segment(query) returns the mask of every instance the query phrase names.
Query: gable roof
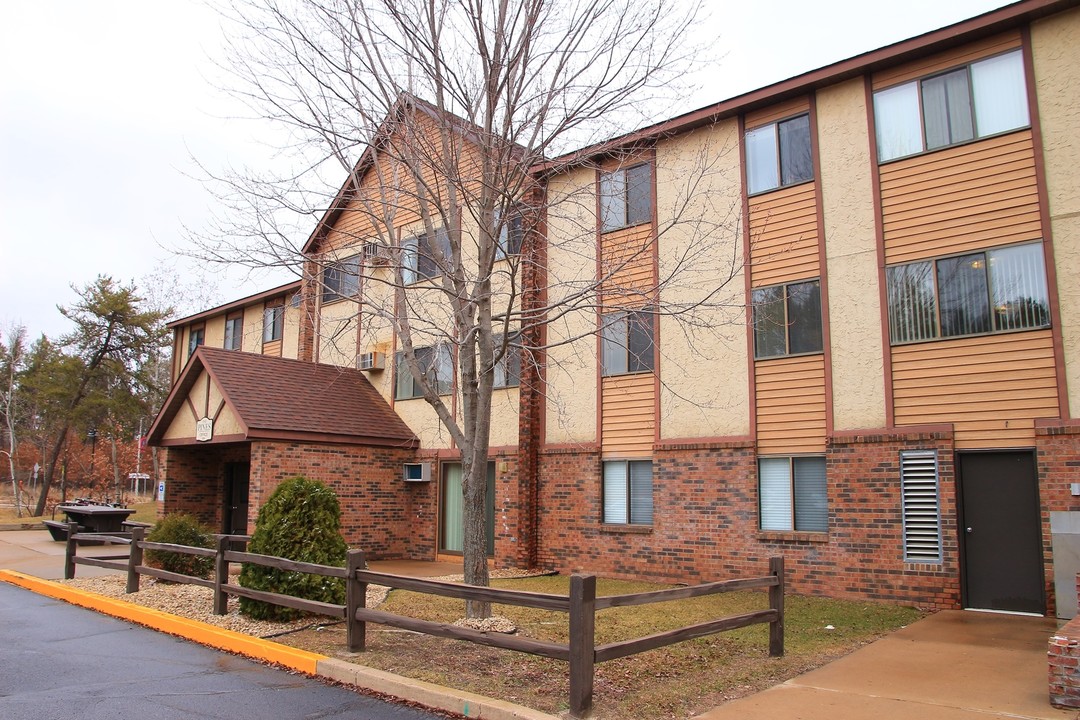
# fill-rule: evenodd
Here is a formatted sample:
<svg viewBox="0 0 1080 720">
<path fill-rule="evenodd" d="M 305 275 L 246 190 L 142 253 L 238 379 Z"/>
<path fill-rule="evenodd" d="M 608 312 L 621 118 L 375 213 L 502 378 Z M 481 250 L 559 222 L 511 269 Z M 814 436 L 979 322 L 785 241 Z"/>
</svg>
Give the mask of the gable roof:
<svg viewBox="0 0 1080 720">
<path fill-rule="evenodd" d="M 407 447 L 418 447 L 418 439 L 361 372 L 354 369 L 200 346 L 186 366 L 150 430 L 148 443 L 158 446 L 193 444 L 193 440 L 163 440 L 164 434 L 178 413 L 190 411 L 188 396 L 197 380 L 205 373 L 221 392 L 225 404 L 236 414 L 243 431 L 243 437 L 232 437 L 230 441 L 279 440 Z"/>
</svg>

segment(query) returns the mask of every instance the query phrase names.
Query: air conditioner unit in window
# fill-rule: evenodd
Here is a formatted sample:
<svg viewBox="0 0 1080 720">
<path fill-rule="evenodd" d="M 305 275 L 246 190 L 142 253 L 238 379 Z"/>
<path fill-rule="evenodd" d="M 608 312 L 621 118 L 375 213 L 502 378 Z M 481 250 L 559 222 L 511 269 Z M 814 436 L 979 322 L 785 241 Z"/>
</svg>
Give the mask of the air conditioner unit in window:
<svg viewBox="0 0 1080 720">
<path fill-rule="evenodd" d="M 356 366 L 358 370 L 372 371 L 376 371 L 385 369 L 385 353 L 379 352 L 366 352 L 357 356 L 356 361 Z"/>
<path fill-rule="evenodd" d="M 422 462 L 420 463 L 407 463 L 403 464 L 403 479 L 407 482 L 429 482 L 431 479 L 431 462 Z"/>
<path fill-rule="evenodd" d="M 363 252 L 366 259 L 372 265 L 384 265 L 388 263 L 389 259 L 389 249 L 384 245 L 377 241 L 369 241 L 364 244 Z"/>
</svg>

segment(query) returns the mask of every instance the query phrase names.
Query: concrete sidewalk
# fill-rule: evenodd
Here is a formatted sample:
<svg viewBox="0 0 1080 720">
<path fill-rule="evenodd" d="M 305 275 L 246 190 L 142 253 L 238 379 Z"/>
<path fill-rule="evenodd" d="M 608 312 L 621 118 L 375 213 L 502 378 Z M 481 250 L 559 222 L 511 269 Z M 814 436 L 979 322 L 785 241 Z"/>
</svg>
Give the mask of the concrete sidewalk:
<svg viewBox="0 0 1080 720">
<path fill-rule="evenodd" d="M 846 719 L 903 720 L 914 718 L 940 720 L 989 720 L 993 718 L 1065 720 L 1080 717 L 1077 711 L 1056 709 L 1049 704 L 1047 642 L 1060 625 L 1055 619 L 963 611 L 947 611 L 934 614 L 832 663 L 763 692 L 731 703 L 699 716 L 698 720 L 774 720 L 778 718 L 806 720 L 842 720 Z"/>
<path fill-rule="evenodd" d="M 48 531 L 43 529 L 36 530 L 17 530 L 0 532 L 0 568 L 14 570 L 37 577 L 50 580 L 63 579 L 66 543 L 53 541 Z M 78 577 L 94 577 L 119 573 L 112 570 L 84 565 L 79 565 L 77 572 Z M 126 546 L 114 546 L 115 552 L 96 552 L 93 554 L 122 554 L 127 552 Z M 104 551 L 107 546 L 97 546 L 94 551 Z"/>
</svg>

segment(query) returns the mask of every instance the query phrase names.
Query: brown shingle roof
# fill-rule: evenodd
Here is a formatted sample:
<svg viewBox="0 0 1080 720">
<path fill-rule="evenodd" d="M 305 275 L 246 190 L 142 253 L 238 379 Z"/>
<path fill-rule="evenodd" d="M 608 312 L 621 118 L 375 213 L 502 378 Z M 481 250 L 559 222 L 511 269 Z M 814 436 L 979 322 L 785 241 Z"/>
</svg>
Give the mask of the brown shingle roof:
<svg viewBox="0 0 1080 720">
<path fill-rule="evenodd" d="M 246 440 L 271 439 L 377 445 L 416 446 L 417 438 L 361 372 L 353 369 L 201 346 L 193 356 L 169 396 L 150 433 L 150 444 L 160 444 L 163 434 L 185 402 L 191 388 L 205 370 L 218 387 L 244 427 Z"/>
</svg>

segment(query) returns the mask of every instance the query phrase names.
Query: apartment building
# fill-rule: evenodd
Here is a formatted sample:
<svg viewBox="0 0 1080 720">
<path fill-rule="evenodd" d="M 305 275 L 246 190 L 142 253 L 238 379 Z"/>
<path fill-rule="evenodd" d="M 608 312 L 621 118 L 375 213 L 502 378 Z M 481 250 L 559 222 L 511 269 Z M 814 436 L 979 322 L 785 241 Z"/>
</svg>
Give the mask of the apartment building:
<svg viewBox="0 0 1080 720">
<path fill-rule="evenodd" d="M 1077 2 L 1025 0 L 970 20 L 810 72 L 539 165 L 533 175 L 544 193 L 540 272 L 528 282 L 550 305 L 588 279 L 596 301 L 559 314 L 522 358 L 508 356 L 495 390 L 489 475 L 489 546 L 494 563 L 692 582 L 758 571 L 772 555 L 784 555 L 794 591 L 917 604 L 1041 613 L 1076 607 L 1069 556 L 1053 546 L 1080 510 L 1080 427 L 1071 410 L 1080 400 L 1080 289 L 1080 177 L 1073 167 L 1080 127 L 1071 39 L 1080 32 Z M 346 506 L 346 539 L 384 557 L 430 558 L 460 552 L 460 456 L 398 357 L 399 338 L 357 295 L 377 292 L 390 246 L 410 257 L 418 278 L 431 270 L 408 244 L 424 232 L 416 213 L 402 212 L 388 235 L 364 226 L 352 212 L 376 167 L 363 159 L 305 246 L 311 262 L 303 282 L 174 322 L 179 353 L 204 342 L 185 366 L 150 439 L 169 448 L 165 510 L 190 509 L 234 530 L 280 480 L 299 471 L 333 484 Z M 263 333 L 267 324 L 247 321 L 270 296 L 285 298 L 280 359 L 262 356 L 255 341 L 227 344 L 230 316 Z M 430 368 L 451 362 L 435 342 L 426 351 Z"/>
</svg>

